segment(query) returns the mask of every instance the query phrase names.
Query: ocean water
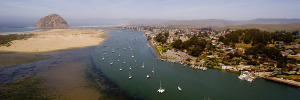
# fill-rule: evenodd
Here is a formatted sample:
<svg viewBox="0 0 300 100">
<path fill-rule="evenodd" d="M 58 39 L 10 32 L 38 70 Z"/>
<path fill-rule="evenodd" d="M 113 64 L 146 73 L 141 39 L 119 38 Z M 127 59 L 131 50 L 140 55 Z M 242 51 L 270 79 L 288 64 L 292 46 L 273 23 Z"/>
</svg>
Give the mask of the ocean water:
<svg viewBox="0 0 300 100">
<path fill-rule="evenodd" d="M 41 29 L 37 28 L 0 28 L 0 34 L 6 34 L 13 33 L 26 32 L 31 32 L 38 31 Z"/>
</svg>

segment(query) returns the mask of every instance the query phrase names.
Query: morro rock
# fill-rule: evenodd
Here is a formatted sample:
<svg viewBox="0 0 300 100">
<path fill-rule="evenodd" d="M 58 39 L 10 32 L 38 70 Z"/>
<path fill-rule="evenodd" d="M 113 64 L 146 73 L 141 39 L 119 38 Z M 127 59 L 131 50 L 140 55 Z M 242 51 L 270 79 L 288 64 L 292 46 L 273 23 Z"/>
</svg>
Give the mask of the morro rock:
<svg viewBox="0 0 300 100">
<path fill-rule="evenodd" d="M 36 24 L 35 26 L 41 28 L 68 28 L 68 24 L 67 23 L 62 17 L 57 14 L 52 14 L 50 15 L 49 15 L 40 19 Z"/>
</svg>

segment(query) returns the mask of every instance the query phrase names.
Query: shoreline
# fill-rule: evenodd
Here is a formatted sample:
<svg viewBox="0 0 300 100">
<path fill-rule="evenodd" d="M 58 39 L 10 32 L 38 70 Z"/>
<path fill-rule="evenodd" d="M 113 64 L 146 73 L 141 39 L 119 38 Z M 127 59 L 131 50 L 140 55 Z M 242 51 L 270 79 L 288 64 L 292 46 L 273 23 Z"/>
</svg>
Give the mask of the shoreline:
<svg viewBox="0 0 300 100">
<path fill-rule="evenodd" d="M 105 34 L 112 31 L 105 30 L 95 29 L 51 29 L 47 30 L 44 30 L 36 32 L 14 33 L 15 34 L 32 34 L 34 35 L 26 39 L 16 40 L 10 41 L 11 45 L 9 46 L 0 46 L 0 52 L 15 53 L 43 53 L 54 52 L 73 49 L 83 48 L 91 46 L 95 46 L 99 45 L 105 40 L 108 38 Z M 11 35 L 9 34 L 0 34 L 3 35 Z"/>
<path fill-rule="evenodd" d="M 152 47 L 154 50 L 156 54 L 159 58 L 157 58 L 163 61 L 172 62 L 173 62 L 181 64 L 181 63 L 178 62 L 182 62 L 185 64 L 182 66 L 191 65 L 195 65 L 190 62 L 188 62 L 184 60 L 170 59 L 166 57 L 162 56 L 162 54 L 160 54 L 160 53 L 152 42 L 151 40 L 147 40 L 149 41 L 151 46 L 149 47 Z M 274 77 L 257 77 L 259 78 L 267 80 L 278 83 L 285 84 L 291 86 L 293 86 L 299 88 L 300 86 L 300 82 L 299 82 L 292 80 L 282 79 Z M 224 71 L 238 74 L 240 73 L 239 71 L 229 70 L 218 68 L 216 68 L 212 66 L 206 66 L 213 69 L 223 70 L 221 71 L 225 70 Z M 191 68 L 195 69 L 192 67 L 191 67 Z"/>
</svg>

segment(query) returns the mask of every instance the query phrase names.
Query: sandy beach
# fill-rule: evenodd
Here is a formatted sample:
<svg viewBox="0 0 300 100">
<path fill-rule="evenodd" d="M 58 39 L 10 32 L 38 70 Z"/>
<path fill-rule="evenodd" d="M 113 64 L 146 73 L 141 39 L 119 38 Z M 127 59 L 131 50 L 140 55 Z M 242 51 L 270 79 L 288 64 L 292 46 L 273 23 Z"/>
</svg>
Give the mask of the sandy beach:
<svg viewBox="0 0 300 100">
<path fill-rule="evenodd" d="M 24 33 L 15 33 L 18 34 L 33 34 L 35 35 L 30 38 L 21 40 L 13 40 L 10 46 L 0 46 L 0 52 L 16 52 L 27 53 L 44 52 L 48 52 L 64 50 L 69 49 L 79 48 L 83 48 L 89 46 L 93 46 L 101 44 L 106 38 L 105 33 L 109 31 L 94 29 L 50 29 L 52 30 L 47 30 L 38 32 Z"/>
</svg>

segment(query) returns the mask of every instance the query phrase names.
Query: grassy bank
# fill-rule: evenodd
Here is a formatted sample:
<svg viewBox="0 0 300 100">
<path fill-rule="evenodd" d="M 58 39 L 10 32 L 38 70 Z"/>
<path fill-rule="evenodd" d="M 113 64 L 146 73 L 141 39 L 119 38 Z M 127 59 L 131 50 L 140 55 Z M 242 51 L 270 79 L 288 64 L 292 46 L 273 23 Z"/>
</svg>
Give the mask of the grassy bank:
<svg viewBox="0 0 300 100">
<path fill-rule="evenodd" d="M 157 47 L 156 48 L 156 44 L 155 46 L 151 41 L 149 41 L 151 46 L 152 46 L 154 50 L 158 57 L 159 55 L 159 58 L 166 58 L 162 56 L 161 55 Z"/>
<path fill-rule="evenodd" d="M 0 46 L 10 46 L 12 41 L 15 40 L 20 40 L 29 38 L 35 35 L 33 34 L 6 34 L 4 35 L 0 35 Z"/>
</svg>

